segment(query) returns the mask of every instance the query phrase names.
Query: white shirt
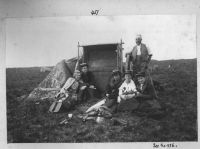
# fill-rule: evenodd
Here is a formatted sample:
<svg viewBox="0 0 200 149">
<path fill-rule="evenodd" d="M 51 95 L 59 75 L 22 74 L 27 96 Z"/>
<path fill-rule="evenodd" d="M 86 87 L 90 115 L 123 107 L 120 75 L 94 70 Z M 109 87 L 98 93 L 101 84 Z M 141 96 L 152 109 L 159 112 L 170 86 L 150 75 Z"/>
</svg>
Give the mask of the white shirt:
<svg viewBox="0 0 200 149">
<path fill-rule="evenodd" d="M 140 86 L 140 90 L 142 90 L 144 85 L 145 84 L 141 84 Z"/>
<path fill-rule="evenodd" d="M 136 88 L 135 84 L 133 80 L 132 80 L 127 84 L 125 80 L 121 86 L 120 85 L 119 91 L 119 95 L 123 95 L 125 92 L 129 92 L 133 91 L 136 92 L 137 91 Z"/>
<path fill-rule="evenodd" d="M 141 43 L 140 45 L 137 45 L 137 55 L 141 55 L 141 49 L 140 51 L 141 47 Z"/>
<path fill-rule="evenodd" d="M 140 45 L 137 45 L 136 49 L 137 47 L 137 55 L 141 55 L 141 43 Z M 152 54 L 150 49 L 148 49 L 150 48 L 146 46 L 148 53 L 150 56 Z"/>
</svg>

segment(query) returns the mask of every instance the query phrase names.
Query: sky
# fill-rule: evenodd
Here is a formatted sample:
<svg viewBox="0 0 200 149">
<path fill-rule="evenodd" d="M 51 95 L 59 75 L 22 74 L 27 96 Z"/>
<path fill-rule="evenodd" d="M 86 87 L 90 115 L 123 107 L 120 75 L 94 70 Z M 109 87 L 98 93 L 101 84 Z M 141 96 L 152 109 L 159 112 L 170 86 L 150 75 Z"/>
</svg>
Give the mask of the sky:
<svg viewBox="0 0 200 149">
<path fill-rule="evenodd" d="M 158 60 L 181 59 L 185 59 L 196 58 L 196 17 L 193 15 L 127 15 L 125 16 L 78 16 L 58 17 L 24 18 L 10 18 L 6 19 L 6 67 L 21 67 L 44 66 L 53 66 L 63 59 L 68 59 L 77 56 L 77 49 L 78 42 L 82 45 L 113 43 L 117 43 L 122 39 L 124 43 L 123 45 L 124 53 L 131 51 L 135 43 L 135 36 L 141 33 L 143 40 L 141 41 L 149 47 L 153 54 L 152 58 Z"/>
</svg>

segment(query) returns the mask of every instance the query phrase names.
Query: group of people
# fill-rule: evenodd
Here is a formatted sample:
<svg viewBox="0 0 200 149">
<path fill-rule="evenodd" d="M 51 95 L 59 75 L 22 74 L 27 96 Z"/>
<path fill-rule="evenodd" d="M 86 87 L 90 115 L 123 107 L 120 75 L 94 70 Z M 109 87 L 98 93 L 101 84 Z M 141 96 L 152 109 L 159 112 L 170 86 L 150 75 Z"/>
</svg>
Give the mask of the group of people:
<svg viewBox="0 0 200 149">
<path fill-rule="evenodd" d="M 150 50 L 146 45 L 141 42 L 142 40 L 142 36 L 137 34 L 136 39 L 136 46 L 133 47 L 132 51 L 126 54 L 126 70 L 123 78 L 120 71 L 116 70 L 113 71 L 112 76 L 108 85 L 107 84 L 106 93 L 106 97 L 108 97 L 106 101 L 105 105 L 110 108 L 112 112 L 118 111 L 122 111 L 126 110 L 135 111 L 139 110 L 140 111 L 147 111 L 155 109 L 160 109 L 161 107 L 157 100 L 156 101 L 157 96 L 153 83 L 153 82 L 150 76 L 147 71 L 148 65 L 151 59 L 152 55 L 151 51 Z"/>
<path fill-rule="evenodd" d="M 151 110 L 157 108 L 159 110 L 160 106 L 156 99 L 155 93 L 153 87 L 153 85 L 150 80 L 146 75 L 144 72 L 137 73 L 135 77 L 137 78 L 133 79 L 132 76 L 132 71 L 129 70 L 125 72 L 124 77 L 122 79 L 120 71 L 116 70 L 114 70 L 112 76 L 108 85 L 107 86 L 106 91 L 106 95 L 107 99 L 105 103 L 105 107 L 106 105 L 112 112 L 113 113 L 117 111 L 127 111 L 125 110 L 132 111 L 138 111 Z"/>
<path fill-rule="evenodd" d="M 146 45 L 142 43 L 142 36 L 137 34 L 136 39 L 136 45 L 131 52 L 126 54 L 126 70 L 123 75 L 118 69 L 113 70 L 112 74 L 109 80 L 105 90 L 105 98 L 106 100 L 103 106 L 107 107 L 112 113 L 119 111 L 129 110 L 130 111 L 146 111 L 154 109 L 159 109 L 160 106 L 156 99 L 156 93 L 151 79 L 147 72 L 148 64 L 150 62 L 152 55 L 149 49 Z M 65 84 L 60 91 L 56 96 L 57 99 L 59 99 L 58 101 L 62 102 L 62 107 L 68 110 L 72 107 L 78 103 L 86 100 L 94 96 L 93 92 L 96 88 L 94 84 L 92 75 L 90 71 L 88 71 L 88 65 L 85 63 L 81 63 L 81 73 L 79 70 L 75 70 L 73 78 L 68 78 Z"/>
</svg>

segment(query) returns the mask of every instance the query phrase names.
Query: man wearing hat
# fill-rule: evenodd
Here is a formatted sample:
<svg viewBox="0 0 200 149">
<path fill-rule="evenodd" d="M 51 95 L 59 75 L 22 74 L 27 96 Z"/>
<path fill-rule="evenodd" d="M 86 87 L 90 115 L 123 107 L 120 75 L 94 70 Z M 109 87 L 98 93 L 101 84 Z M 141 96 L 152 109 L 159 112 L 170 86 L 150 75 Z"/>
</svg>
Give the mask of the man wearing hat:
<svg viewBox="0 0 200 149">
<path fill-rule="evenodd" d="M 94 81 L 92 73 L 88 70 L 88 64 L 86 63 L 82 63 L 81 65 L 80 63 L 81 69 L 81 78 L 83 82 L 87 85 L 87 89 L 85 90 L 87 90 L 90 97 L 91 98 L 95 97 L 94 96 L 94 91 L 96 88 L 94 85 Z"/>
<path fill-rule="evenodd" d="M 154 88 L 151 82 L 149 77 L 146 77 L 144 72 L 139 72 L 141 73 L 136 74 L 137 81 L 136 86 L 137 91 L 136 98 L 139 103 L 139 105 L 137 109 L 137 110 L 149 113 L 150 112 L 152 112 L 152 110 L 160 109 L 161 107 L 159 103 L 158 102 L 155 97 L 156 97 Z"/>
<path fill-rule="evenodd" d="M 137 95 L 138 99 L 139 98 L 151 99 L 155 98 L 155 94 L 152 83 L 150 82 L 150 78 L 148 78 L 145 74 L 145 72 L 141 72 L 137 74 L 136 75 L 136 84 L 137 90 L 139 93 Z"/>
<path fill-rule="evenodd" d="M 105 103 L 104 105 L 109 108 L 110 108 L 110 109 L 112 113 L 116 111 L 118 103 L 117 104 L 117 100 L 119 93 L 119 87 L 121 86 L 122 82 L 121 73 L 118 69 L 114 69 L 112 72 L 112 74 L 106 87 L 106 89 L 105 93 L 107 98 Z"/>
<path fill-rule="evenodd" d="M 133 77 L 135 77 L 135 74 L 139 72 L 145 72 L 148 66 L 149 61 L 151 60 L 152 54 L 150 50 L 146 45 L 142 43 L 142 37 L 139 33 L 136 37 L 136 44 L 133 48 L 132 51 L 126 54 L 126 69 L 129 70 L 133 70 Z"/>
<path fill-rule="evenodd" d="M 86 63 L 82 63 L 81 65 L 80 63 L 81 69 L 81 78 L 85 84 L 86 83 L 89 87 L 90 86 L 94 87 L 94 85 L 92 85 L 93 78 L 92 74 L 88 69 L 88 64 Z"/>
</svg>

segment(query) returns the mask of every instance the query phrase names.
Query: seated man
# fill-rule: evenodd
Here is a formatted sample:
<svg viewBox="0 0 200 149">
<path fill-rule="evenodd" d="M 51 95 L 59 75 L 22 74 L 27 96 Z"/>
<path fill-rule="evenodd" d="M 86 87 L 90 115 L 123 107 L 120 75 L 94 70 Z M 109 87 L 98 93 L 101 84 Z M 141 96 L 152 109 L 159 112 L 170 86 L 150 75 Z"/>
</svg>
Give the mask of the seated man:
<svg viewBox="0 0 200 149">
<path fill-rule="evenodd" d="M 107 98 L 105 103 L 104 105 L 109 108 L 110 108 L 111 112 L 115 112 L 115 111 L 117 107 L 117 100 L 119 93 L 119 87 L 120 87 L 122 83 L 121 74 L 119 70 L 113 70 L 111 77 L 109 80 L 108 85 L 106 87 L 106 92 L 105 90 L 106 96 Z"/>
<path fill-rule="evenodd" d="M 136 96 L 136 98 L 139 103 L 139 105 L 137 109 L 138 111 L 147 112 L 149 112 L 147 113 L 154 111 L 152 110 L 160 109 L 161 107 L 157 100 L 155 100 L 155 91 L 151 82 L 149 78 L 146 77 L 144 72 L 141 73 L 137 74 L 136 75 L 137 80 L 136 87 L 138 92 Z"/>
<path fill-rule="evenodd" d="M 79 70 L 75 70 L 73 77 L 73 78 L 69 77 L 65 84 L 60 91 L 56 96 L 56 100 L 51 106 L 49 110 L 51 112 L 58 112 L 60 110 L 61 106 L 66 110 L 68 110 L 74 106 L 79 102 L 81 102 L 84 98 L 84 91 L 86 87 L 86 85 L 80 80 L 81 76 L 80 72 Z"/>
<path fill-rule="evenodd" d="M 125 80 L 121 86 L 120 85 L 119 92 L 118 100 L 119 104 L 118 109 L 120 111 L 132 110 L 134 109 L 138 106 L 138 102 L 135 99 L 135 97 L 137 93 L 136 87 L 134 81 L 130 78 L 132 78 L 131 73 L 131 71 L 126 71 L 125 74 Z"/>
<path fill-rule="evenodd" d="M 94 86 L 94 82 L 92 73 L 88 70 L 88 66 L 87 63 L 82 63 L 81 65 L 80 63 L 81 69 L 81 77 L 82 81 L 86 84 L 87 88 L 87 91 L 91 99 L 92 98 L 94 97 L 94 90 L 97 88 Z"/>
</svg>

